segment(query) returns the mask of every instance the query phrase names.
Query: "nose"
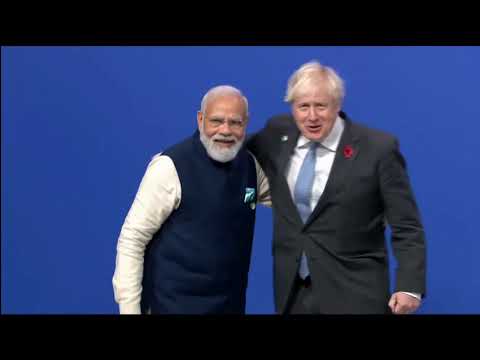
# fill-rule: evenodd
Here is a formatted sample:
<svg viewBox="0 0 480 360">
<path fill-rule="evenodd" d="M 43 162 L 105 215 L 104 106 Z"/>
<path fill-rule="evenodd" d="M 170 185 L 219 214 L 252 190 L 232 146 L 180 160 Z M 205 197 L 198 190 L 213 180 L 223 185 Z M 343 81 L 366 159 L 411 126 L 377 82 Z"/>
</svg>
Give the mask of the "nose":
<svg viewBox="0 0 480 360">
<path fill-rule="evenodd" d="M 317 114 L 316 110 L 314 106 L 311 106 L 308 111 L 308 119 L 311 120 L 316 120 L 317 116 Z"/>
<path fill-rule="evenodd" d="M 231 134 L 232 132 L 230 126 L 229 121 L 225 121 L 221 126 L 219 130 L 220 134 L 227 136 Z"/>
</svg>

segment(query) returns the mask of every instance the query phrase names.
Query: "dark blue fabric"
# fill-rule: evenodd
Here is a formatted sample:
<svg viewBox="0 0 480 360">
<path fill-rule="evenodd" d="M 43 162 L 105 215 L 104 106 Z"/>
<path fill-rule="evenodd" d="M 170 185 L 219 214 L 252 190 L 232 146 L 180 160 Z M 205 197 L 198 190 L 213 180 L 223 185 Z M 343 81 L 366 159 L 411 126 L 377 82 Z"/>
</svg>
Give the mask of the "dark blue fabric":
<svg viewBox="0 0 480 360">
<path fill-rule="evenodd" d="M 248 275 L 255 220 L 256 186 L 257 182 L 255 164 L 252 156 L 243 148 L 233 161 L 226 163 L 220 163 L 210 158 L 201 142 L 197 131 L 193 136 L 163 152 L 174 161 L 181 185 L 181 202 L 179 208 L 173 211 L 157 233 L 153 237 L 146 250 L 145 257 L 142 302 L 142 313 L 149 309 L 152 313 L 171 314 L 201 314 L 244 313 Z M 255 189 L 255 196 L 252 201 L 245 202 L 246 187 Z"/>
</svg>

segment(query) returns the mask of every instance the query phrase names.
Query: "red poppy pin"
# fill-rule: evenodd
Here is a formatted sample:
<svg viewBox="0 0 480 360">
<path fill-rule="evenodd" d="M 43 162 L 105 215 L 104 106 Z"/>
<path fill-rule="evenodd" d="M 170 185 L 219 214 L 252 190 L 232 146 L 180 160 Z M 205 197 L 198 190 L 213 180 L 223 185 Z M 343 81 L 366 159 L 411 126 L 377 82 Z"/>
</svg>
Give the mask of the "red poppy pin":
<svg viewBox="0 0 480 360">
<path fill-rule="evenodd" d="M 346 159 L 347 157 L 347 159 L 352 157 L 354 153 L 354 151 L 351 145 L 346 145 L 344 148 L 343 153 L 345 157 Z"/>
</svg>

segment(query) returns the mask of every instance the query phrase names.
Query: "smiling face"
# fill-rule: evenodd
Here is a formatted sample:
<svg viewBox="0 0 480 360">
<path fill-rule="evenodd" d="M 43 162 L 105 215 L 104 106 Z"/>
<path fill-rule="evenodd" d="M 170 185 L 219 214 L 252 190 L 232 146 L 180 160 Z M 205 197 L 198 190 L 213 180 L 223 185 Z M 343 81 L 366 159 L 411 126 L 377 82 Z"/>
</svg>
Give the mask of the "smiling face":
<svg viewBox="0 0 480 360">
<path fill-rule="evenodd" d="M 320 141 L 329 135 L 333 127 L 336 118 L 340 109 L 338 102 L 333 98 L 325 86 L 315 86 L 307 89 L 299 93 L 292 102 L 292 114 L 299 129 L 303 136 L 312 141 Z"/>
<path fill-rule="evenodd" d="M 200 110 L 197 115 L 197 119 L 201 140 L 210 156 L 217 161 L 226 162 L 231 160 L 235 157 L 242 145 L 245 135 L 247 119 L 245 103 L 239 95 L 220 95 L 207 102 L 204 115 Z"/>
</svg>

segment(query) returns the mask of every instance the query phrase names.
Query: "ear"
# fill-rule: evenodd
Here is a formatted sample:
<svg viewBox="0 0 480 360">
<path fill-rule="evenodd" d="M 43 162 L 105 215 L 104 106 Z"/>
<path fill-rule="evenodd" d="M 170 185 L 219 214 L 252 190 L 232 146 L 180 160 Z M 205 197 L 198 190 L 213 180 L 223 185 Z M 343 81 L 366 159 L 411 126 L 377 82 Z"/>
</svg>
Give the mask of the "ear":
<svg viewBox="0 0 480 360">
<path fill-rule="evenodd" d="M 338 115 L 341 110 L 341 108 L 342 104 L 339 102 L 335 102 L 335 111 L 337 114 Z"/>
<path fill-rule="evenodd" d="M 197 121 L 198 129 L 200 130 L 203 125 L 203 113 L 200 111 L 198 111 L 197 114 Z"/>
<path fill-rule="evenodd" d="M 295 103 L 293 100 L 289 103 L 291 112 L 293 113 L 295 109 Z"/>
</svg>

